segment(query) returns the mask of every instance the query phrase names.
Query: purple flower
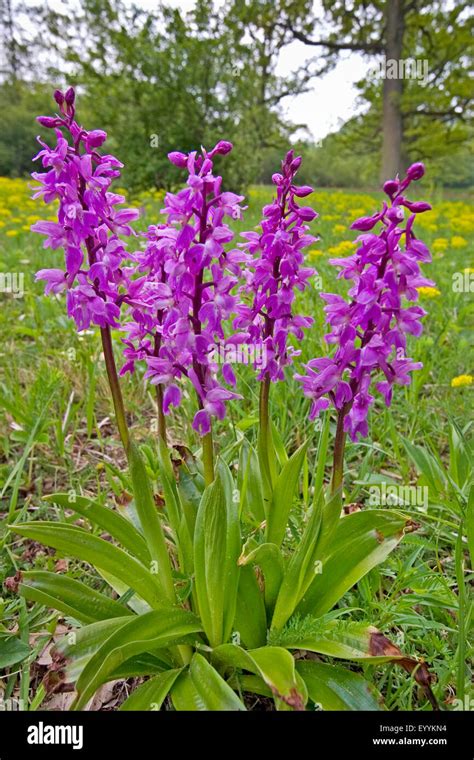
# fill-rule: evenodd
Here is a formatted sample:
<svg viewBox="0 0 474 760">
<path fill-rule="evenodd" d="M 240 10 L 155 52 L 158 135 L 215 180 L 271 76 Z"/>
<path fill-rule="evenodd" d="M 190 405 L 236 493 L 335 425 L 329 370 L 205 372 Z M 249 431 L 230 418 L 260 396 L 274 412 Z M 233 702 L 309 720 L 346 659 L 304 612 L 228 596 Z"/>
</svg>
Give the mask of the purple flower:
<svg viewBox="0 0 474 760">
<path fill-rule="evenodd" d="M 63 291 L 67 287 L 66 274 L 63 270 L 53 269 L 43 269 L 36 272 L 35 280 L 45 280 L 46 283 L 45 288 L 45 293 L 48 294 L 50 293 L 57 294 Z"/>
<path fill-rule="evenodd" d="M 233 234 L 226 222 L 226 217 L 237 219 L 241 218 L 243 197 L 231 192 L 221 192 L 222 178 L 213 174 L 213 156 L 227 154 L 232 148 L 231 142 L 219 141 L 211 151 L 193 152 L 188 155 L 178 152 L 169 153 L 170 162 L 188 171 L 186 186 L 176 193 L 167 193 L 163 212 L 167 222 L 148 227 L 146 250 L 136 252 L 125 299 L 129 306 L 130 319 L 122 328 L 128 333 L 124 353 L 127 360 L 121 372 L 133 371 L 136 361 L 145 361 L 147 368 L 145 376 L 152 384 L 164 387 L 163 412 L 168 415 L 171 406 L 178 406 L 181 398 L 179 384 L 187 378 L 196 390 L 199 408 L 193 420 L 193 427 L 201 436 L 210 432 L 212 416 L 221 419 L 225 416 L 225 401 L 239 396 L 223 387 L 212 353 L 213 347 L 224 339 L 224 325 L 236 309 L 237 298 L 234 294 L 242 258 L 227 254 L 225 245 L 232 240 Z M 235 385 L 235 378 L 230 368 L 222 368 L 222 381 L 230 385 Z"/>
<path fill-rule="evenodd" d="M 125 198 L 110 191 L 111 181 L 120 176 L 121 163 L 112 155 L 99 155 L 97 148 L 103 145 L 107 136 L 103 130 L 87 131 L 75 121 L 75 91 L 70 87 L 65 94 L 58 90 L 53 94 L 60 112 L 54 117 L 38 117 L 40 125 L 53 129 L 56 143 L 52 148 L 39 138 L 42 149 L 34 159 L 40 159 L 45 172 L 31 174 L 41 186 L 33 197 L 42 197 L 46 204 L 58 200 L 58 222 L 40 221 L 31 226 L 32 231 L 45 235 L 44 247 L 63 248 L 65 252 L 64 270 L 54 269 L 39 270 L 35 278 L 46 282 L 45 293 L 56 293 L 67 290 L 67 312 L 74 319 L 78 329 L 83 330 L 94 324 L 102 328 L 108 325 L 116 327 L 122 299 L 119 291 L 127 282 L 124 272 L 124 263 L 128 256 L 124 243 L 118 236 L 133 234 L 129 223 L 138 217 L 138 211 L 131 209 L 117 209 Z"/>
<path fill-rule="evenodd" d="M 181 393 L 179 389 L 176 385 L 169 385 L 166 389 L 163 399 L 163 410 L 165 414 L 169 414 L 169 407 L 171 406 L 178 407 L 181 401 Z"/>
<path fill-rule="evenodd" d="M 415 180 L 415 181 L 420 179 L 424 176 L 425 170 L 424 164 L 420 162 L 411 165 L 407 171 L 407 178 L 411 181 Z"/>
<path fill-rule="evenodd" d="M 333 358 L 314 359 L 305 366 L 306 374 L 296 376 L 302 385 L 305 395 L 312 399 L 310 418 L 314 417 L 331 402 L 344 418 L 344 430 L 348 432 L 353 440 L 368 433 L 367 416 L 374 399 L 370 392 L 374 376 L 380 378 L 373 386 L 382 395 L 387 406 L 391 404 L 393 384 L 406 385 L 410 383 L 410 372 L 423 366 L 406 356 L 406 335 L 420 336 L 423 328 L 421 321 L 426 313 L 420 306 L 406 306 L 404 301 L 417 301 L 419 286 L 435 284 L 421 275 L 419 261 L 429 262 L 431 257 L 425 244 L 415 238 L 413 232 L 414 214 L 426 211 L 431 206 L 423 202 L 411 203 L 402 194 L 411 183 L 424 175 L 424 164 L 413 164 L 403 180 L 390 180 L 384 184 L 384 190 L 391 199 L 390 208 L 385 202 L 381 211 L 372 216 L 357 219 L 350 227 L 365 232 L 356 239 L 359 246 L 355 254 L 343 259 L 334 259 L 329 262 L 340 269 L 339 277 L 350 280 L 353 284 L 349 291 L 350 301 L 336 294 L 324 293 L 326 321 L 330 328 L 326 341 L 337 346 Z M 403 206 L 413 211 L 404 228 L 400 226 L 404 219 Z M 378 235 L 370 232 L 379 222 L 383 225 Z"/>
<path fill-rule="evenodd" d="M 307 287 L 309 278 L 315 274 L 315 270 L 304 266 L 303 249 L 316 239 L 309 234 L 306 222 L 312 221 L 317 215 L 312 208 L 298 206 L 296 198 L 309 195 L 313 190 L 308 186 L 297 187 L 294 183 L 295 175 L 301 163 L 301 157 L 294 158 L 294 152 L 290 150 L 282 163 L 282 172 L 273 175 L 272 179 L 277 189 L 276 198 L 263 209 L 263 218 L 260 224 L 261 232 L 249 231 L 241 235 L 248 241 L 240 246 L 249 254 L 245 275 L 246 283 L 241 289 L 241 302 L 238 307 L 238 316 L 234 322 L 234 327 L 241 331 L 241 342 L 264 346 L 267 357 L 267 363 L 260 369 L 258 380 L 268 377 L 273 381 L 283 380 L 283 367 L 290 363 L 295 353 L 288 344 L 288 338 L 291 333 L 300 341 L 303 337 L 303 328 L 309 327 L 313 321 L 311 317 L 302 317 L 294 314 L 293 307 L 296 290 L 302 291 Z"/>
</svg>

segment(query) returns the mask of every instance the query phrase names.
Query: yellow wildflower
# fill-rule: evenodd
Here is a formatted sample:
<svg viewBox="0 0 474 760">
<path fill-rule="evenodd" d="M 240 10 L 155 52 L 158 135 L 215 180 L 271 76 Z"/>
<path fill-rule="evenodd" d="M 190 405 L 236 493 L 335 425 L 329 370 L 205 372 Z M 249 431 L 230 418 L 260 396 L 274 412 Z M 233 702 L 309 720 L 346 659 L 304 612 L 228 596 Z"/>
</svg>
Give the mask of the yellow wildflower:
<svg viewBox="0 0 474 760">
<path fill-rule="evenodd" d="M 441 295 L 441 291 L 434 287 L 426 286 L 422 286 L 417 288 L 418 293 L 423 297 L 432 298 L 437 297 Z"/>
<path fill-rule="evenodd" d="M 466 239 L 460 236 L 453 236 L 451 239 L 451 246 L 454 248 L 462 248 L 468 245 Z"/>
<path fill-rule="evenodd" d="M 449 242 L 446 238 L 437 238 L 433 241 L 432 246 L 432 250 L 435 252 L 443 252 L 447 250 Z"/>
<path fill-rule="evenodd" d="M 344 256 L 354 252 L 354 242 L 346 240 L 341 242 L 335 246 L 330 247 L 328 251 L 329 255 L 334 256 Z"/>
<path fill-rule="evenodd" d="M 465 374 L 454 377 L 451 381 L 451 387 L 456 388 L 454 387 L 459 387 L 468 386 L 472 384 L 474 380 L 473 376 Z"/>
</svg>

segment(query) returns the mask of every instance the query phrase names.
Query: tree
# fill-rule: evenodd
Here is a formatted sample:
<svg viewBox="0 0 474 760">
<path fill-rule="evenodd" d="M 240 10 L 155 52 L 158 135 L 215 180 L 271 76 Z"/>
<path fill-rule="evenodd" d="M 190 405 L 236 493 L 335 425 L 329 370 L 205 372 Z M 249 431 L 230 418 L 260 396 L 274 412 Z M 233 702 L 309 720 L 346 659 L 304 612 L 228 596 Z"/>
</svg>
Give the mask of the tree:
<svg viewBox="0 0 474 760">
<path fill-rule="evenodd" d="M 11 0 L 0 0 L 0 38 L 1 42 L 0 77 L 0 175 L 20 176 L 32 170 L 31 159 L 37 149 L 36 138 L 38 127 L 33 115 L 42 111 L 50 96 L 50 88 L 37 83 L 31 78 L 34 38 L 34 32 L 26 30 L 20 22 L 20 18 L 24 13 L 23 7 L 13 7 Z"/>
<path fill-rule="evenodd" d="M 280 103 L 285 97 L 303 91 L 309 79 L 305 69 L 284 81 L 275 74 L 277 59 L 289 32 L 282 34 L 276 25 L 271 2 L 260 2 L 257 9 L 237 0 L 222 13 L 212 0 L 198 0 L 194 9 L 187 14 L 161 4 L 151 12 L 116 0 L 82 0 L 79 4 L 71 3 L 63 10 L 41 8 L 34 11 L 38 25 L 45 29 L 44 46 L 55 62 L 48 75 L 62 84 L 65 70 L 69 72 L 68 81 L 77 85 L 91 118 L 112 132 L 114 146 L 126 162 L 125 181 L 135 187 L 170 185 L 178 176 L 165 157 L 167 152 L 176 149 L 187 151 L 213 143 L 224 136 L 235 143 L 235 151 L 227 166 L 227 175 L 235 188 L 254 179 L 262 153 L 275 147 L 284 150 L 292 128 L 281 116 Z"/>
<path fill-rule="evenodd" d="M 361 92 L 373 107 L 379 108 L 382 139 L 381 180 L 402 170 L 407 161 L 401 147 L 406 143 L 406 154 L 420 129 L 419 120 L 426 116 L 423 129 L 433 129 L 449 138 L 445 145 L 452 145 L 452 133 L 456 132 L 456 143 L 468 140 L 468 131 L 461 126 L 471 102 L 467 57 L 472 29 L 472 18 L 468 12 L 469 4 L 462 2 L 451 8 L 441 1 L 424 3 L 417 0 L 322 0 L 323 16 L 315 15 L 312 2 L 308 0 L 290 0 L 286 6 L 285 26 L 292 32 L 294 39 L 321 50 L 321 56 L 334 66 L 340 52 L 345 50 L 358 51 L 372 59 L 381 59 L 383 76 L 381 90 L 370 81 L 360 83 Z M 389 71 L 387 67 L 409 58 L 428 61 L 431 74 L 424 89 L 416 82 Z M 443 149 L 442 141 L 437 140 L 437 147 Z"/>
<path fill-rule="evenodd" d="M 402 141 L 403 123 L 401 107 L 403 92 L 403 79 L 399 77 L 387 77 L 387 70 L 383 82 L 383 105 L 382 128 L 383 140 L 381 170 L 381 181 L 402 171 Z M 406 21 L 406 5 L 404 0 L 387 0 L 384 14 L 385 26 L 385 44 L 384 48 L 385 62 L 402 60 L 404 34 Z"/>
</svg>

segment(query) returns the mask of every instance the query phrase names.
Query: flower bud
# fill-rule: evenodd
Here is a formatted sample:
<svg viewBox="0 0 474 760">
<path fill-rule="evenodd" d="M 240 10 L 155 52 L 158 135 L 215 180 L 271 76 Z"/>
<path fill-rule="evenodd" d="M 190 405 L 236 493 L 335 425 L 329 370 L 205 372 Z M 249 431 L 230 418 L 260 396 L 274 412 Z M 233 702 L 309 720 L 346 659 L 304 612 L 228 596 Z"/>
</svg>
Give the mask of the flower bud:
<svg viewBox="0 0 474 760">
<path fill-rule="evenodd" d="M 220 140 L 211 152 L 213 155 L 217 154 L 224 155 L 228 154 L 233 149 L 233 145 L 230 141 Z"/>
<path fill-rule="evenodd" d="M 277 218 L 280 213 L 280 209 L 279 205 L 275 202 L 267 205 L 263 207 L 262 211 L 264 218 Z"/>
<path fill-rule="evenodd" d="M 310 194 L 313 193 L 313 188 L 310 186 L 296 186 L 292 185 L 291 188 L 294 194 L 298 197 L 305 197 Z"/>
<path fill-rule="evenodd" d="M 297 212 L 299 217 L 305 221 L 311 222 L 317 215 L 317 213 L 310 207 L 303 207 L 297 210 Z"/>
<path fill-rule="evenodd" d="M 177 166 L 181 168 L 186 167 L 188 158 L 186 154 L 181 152 L 175 151 L 168 153 L 168 158 L 170 162 Z"/>
<path fill-rule="evenodd" d="M 104 143 L 107 138 L 107 133 L 102 130 L 93 130 L 87 134 L 85 141 L 86 145 L 89 150 L 99 147 Z"/>
<path fill-rule="evenodd" d="M 68 89 L 65 94 L 65 100 L 66 104 L 70 106 L 74 104 L 75 98 L 75 92 L 73 87 L 68 88 Z"/>
<path fill-rule="evenodd" d="M 64 101 L 64 94 L 58 89 L 54 91 L 54 98 L 56 102 L 60 107 L 63 105 Z"/>
<path fill-rule="evenodd" d="M 299 156 L 292 160 L 292 161 L 290 165 L 290 171 L 295 172 L 298 170 L 302 162 L 302 158 L 303 157 Z"/>
<path fill-rule="evenodd" d="M 283 177 L 284 176 L 279 173 L 274 173 L 272 176 L 272 180 L 273 184 L 277 185 L 277 186 L 281 185 L 284 179 Z"/>
<path fill-rule="evenodd" d="M 387 180 L 383 186 L 383 188 L 384 192 L 391 198 L 395 195 L 399 188 L 399 182 L 396 180 Z"/>
<path fill-rule="evenodd" d="M 58 121 L 57 119 L 53 117 L 43 116 L 39 116 L 35 118 L 41 125 L 47 128 L 53 128 L 57 125 Z"/>
<path fill-rule="evenodd" d="M 423 201 L 415 202 L 405 201 L 403 205 L 404 205 L 413 213 L 422 213 L 431 210 L 432 206 L 428 203 Z"/>
<path fill-rule="evenodd" d="M 356 220 L 350 225 L 350 229 L 366 232 L 371 230 L 377 223 L 381 218 L 381 214 L 377 214 L 369 217 L 361 217 Z"/>
<path fill-rule="evenodd" d="M 386 216 L 389 220 L 396 223 L 403 221 L 404 217 L 404 212 L 402 206 L 394 206 L 387 210 Z"/>
<path fill-rule="evenodd" d="M 407 178 L 413 181 L 418 180 L 422 178 L 425 172 L 424 163 L 418 162 L 413 164 L 408 168 L 407 173 Z"/>
</svg>

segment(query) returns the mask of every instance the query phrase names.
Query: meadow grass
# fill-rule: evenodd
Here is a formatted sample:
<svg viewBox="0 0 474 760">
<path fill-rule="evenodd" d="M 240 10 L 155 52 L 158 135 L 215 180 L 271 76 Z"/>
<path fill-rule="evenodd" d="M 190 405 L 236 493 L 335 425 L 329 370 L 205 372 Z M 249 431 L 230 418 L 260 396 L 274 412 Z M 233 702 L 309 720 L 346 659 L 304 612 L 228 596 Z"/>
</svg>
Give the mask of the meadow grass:
<svg viewBox="0 0 474 760">
<path fill-rule="evenodd" d="M 470 607 L 467 592 L 472 577 L 465 545 L 458 537 L 464 499 L 473 472 L 459 473 L 464 461 L 458 451 L 469 453 L 473 383 L 472 327 L 474 275 L 472 248 L 474 214 L 468 202 L 440 200 L 432 211 L 417 218 L 416 232 L 432 250 L 433 263 L 425 266 L 425 274 L 436 281 L 436 288 L 420 292 L 420 304 L 428 311 L 423 336 L 411 342 L 409 355 L 424 365 L 409 388 L 397 388 L 390 411 L 378 400 L 370 416 L 370 437 L 346 448 L 346 504 L 367 505 L 371 485 L 382 482 L 428 486 L 429 500 L 427 512 L 404 504 L 418 526 L 381 567 L 372 570 L 344 599 L 341 614 L 350 609 L 355 619 L 368 620 L 393 638 L 407 654 L 423 655 L 438 679 L 434 691 L 446 708 L 468 688 Z M 94 497 L 121 510 L 129 499 L 124 460 L 114 423 L 98 336 L 93 329 L 78 335 L 73 322 L 66 318 L 64 297 L 44 298 L 42 284 L 33 281 L 37 269 L 62 265 L 61 253 L 42 248 L 42 239 L 28 230 L 35 220 L 45 218 L 43 205 L 30 199 L 27 181 L 0 178 L 0 274 L 11 275 L 13 292 L 0 292 L 1 305 L 0 390 L 0 488 L 2 517 L 0 578 L 4 579 L 25 568 L 57 569 L 101 590 L 104 584 L 87 565 L 59 560 L 53 553 L 29 541 L 20 541 L 9 529 L 7 521 L 25 520 L 44 515 L 76 520 L 41 499 L 44 494 L 70 490 Z M 346 292 L 346 286 L 327 259 L 352 254 L 356 235 L 348 229 L 353 218 L 374 212 L 381 201 L 377 194 L 354 191 L 318 190 L 311 199 L 320 216 L 311 226 L 319 239 L 307 253 L 308 263 L 317 269 L 319 277 L 297 303 L 301 313 L 313 315 L 315 323 L 302 344 L 298 363 L 327 352 L 320 291 Z M 40 683 L 46 668 L 36 661 L 57 631 L 59 615 L 36 604 L 28 605 L 7 587 L 3 597 L 0 635 L 19 629 L 22 643 L 31 648 L 27 657 L 0 680 L 6 695 L 18 694 L 31 709 L 39 707 L 47 693 Z M 319 428 L 307 420 L 309 404 L 288 372 L 288 381 L 271 388 L 272 418 L 283 445 L 291 451 L 306 438 L 311 442 L 302 487 L 303 509 L 308 508 Z M 237 367 L 238 389 L 244 400 L 230 404 L 228 418 L 217 426 L 216 439 L 221 450 L 230 452 L 239 435 L 255 436 L 258 386 L 249 368 Z M 139 439 L 153 445 L 156 436 L 154 398 L 140 375 L 124 378 L 124 392 L 130 423 Z M 414 688 L 406 674 L 394 668 L 367 668 L 391 709 L 413 709 Z M 195 451 L 200 442 L 190 428 L 195 398 L 187 392 L 170 428 L 172 441 Z M 271 187 L 250 187 L 246 220 L 235 224 L 236 233 L 258 225 L 260 208 L 271 198 Z M 136 198 L 144 211 L 137 230 L 158 220 L 162 193 L 154 192 Z M 468 287 L 459 293 L 452 285 L 457 272 Z M 120 365 L 120 333 L 114 333 L 115 352 Z M 425 451 L 434 473 L 418 458 Z M 294 515 L 295 541 L 301 514 Z M 48 207 L 46 217 L 54 220 L 54 208 Z M 8 291 L 8 277 L 1 282 Z"/>
</svg>

